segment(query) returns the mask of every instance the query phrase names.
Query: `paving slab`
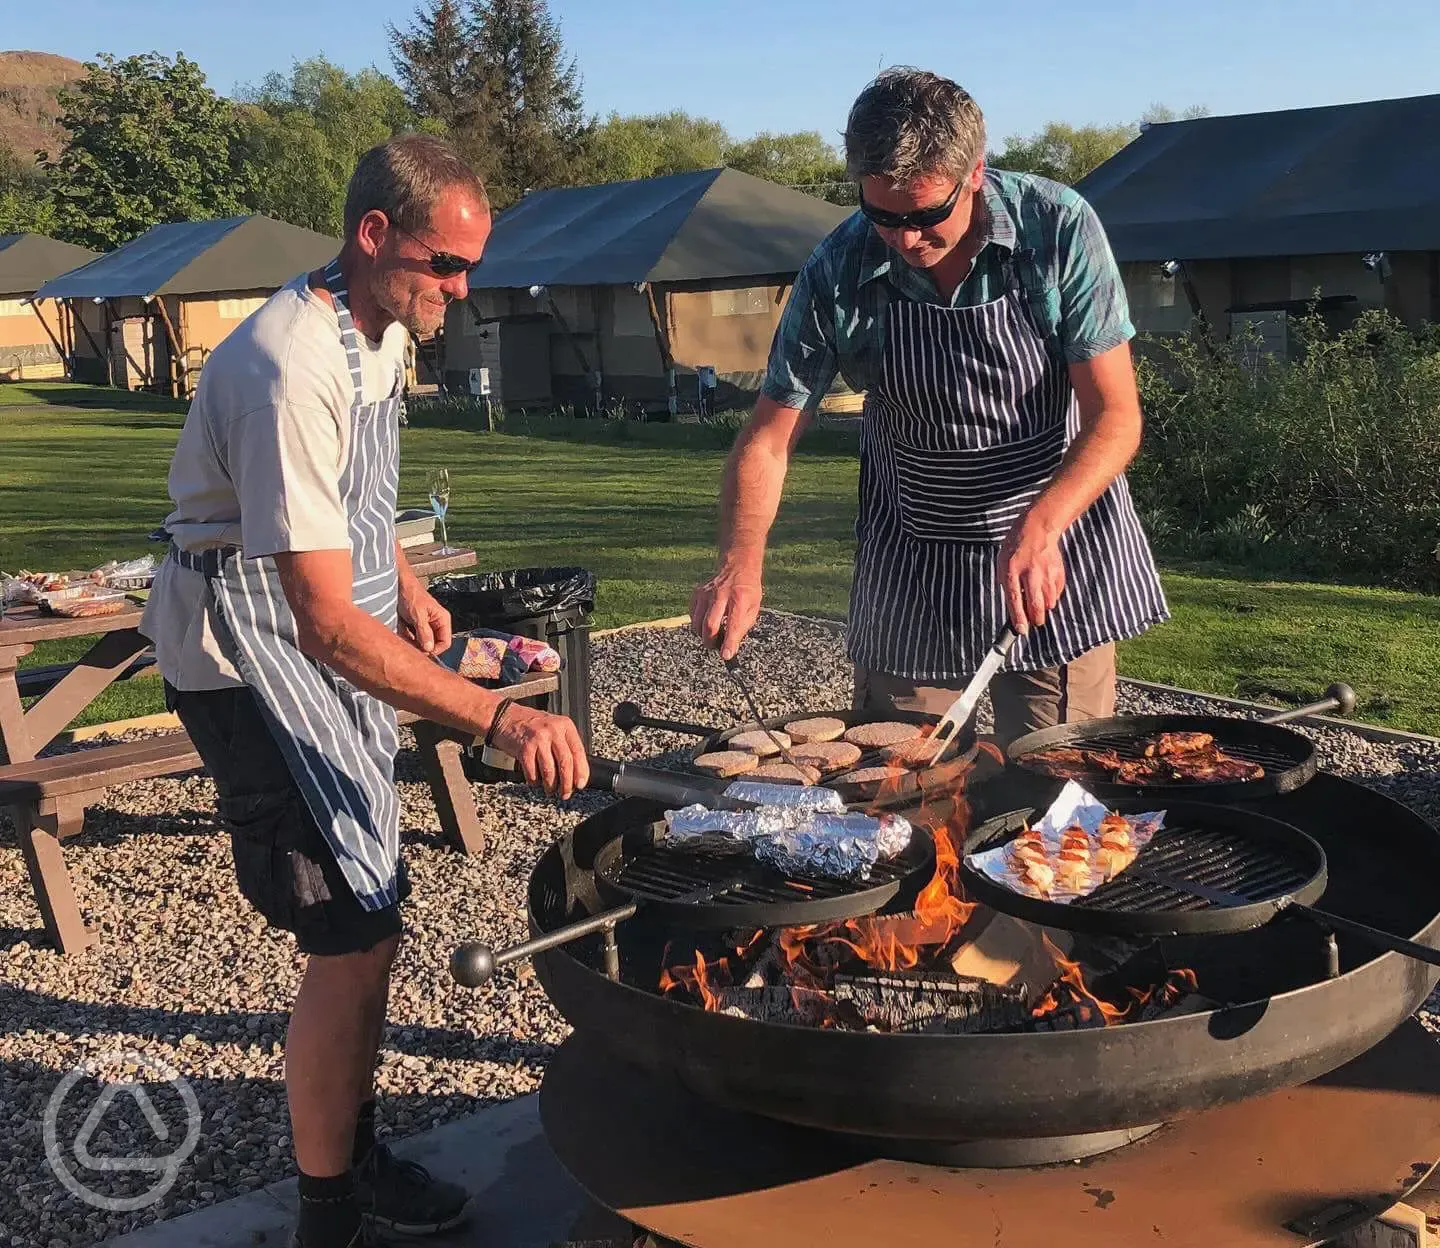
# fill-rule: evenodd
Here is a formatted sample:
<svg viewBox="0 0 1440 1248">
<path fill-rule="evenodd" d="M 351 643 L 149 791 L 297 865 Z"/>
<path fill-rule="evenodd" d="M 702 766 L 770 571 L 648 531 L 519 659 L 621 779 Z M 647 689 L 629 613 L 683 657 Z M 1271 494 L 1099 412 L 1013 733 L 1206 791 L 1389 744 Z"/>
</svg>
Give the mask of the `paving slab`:
<svg viewBox="0 0 1440 1248">
<path fill-rule="evenodd" d="M 538 1096 L 531 1095 L 485 1109 L 476 1114 L 394 1143 L 396 1155 L 421 1163 L 438 1176 L 460 1183 L 474 1194 L 474 1210 L 469 1224 L 444 1235 L 404 1242 L 447 1248 L 546 1248 L 571 1237 L 571 1230 L 596 1214 L 591 1203 L 558 1162 L 545 1140 L 539 1119 Z M 106 1241 L 116 1248 L 286 1248 L 297 1204 L 296 1181 L 292 1178 L 231 1200 Z"/>
</svg>

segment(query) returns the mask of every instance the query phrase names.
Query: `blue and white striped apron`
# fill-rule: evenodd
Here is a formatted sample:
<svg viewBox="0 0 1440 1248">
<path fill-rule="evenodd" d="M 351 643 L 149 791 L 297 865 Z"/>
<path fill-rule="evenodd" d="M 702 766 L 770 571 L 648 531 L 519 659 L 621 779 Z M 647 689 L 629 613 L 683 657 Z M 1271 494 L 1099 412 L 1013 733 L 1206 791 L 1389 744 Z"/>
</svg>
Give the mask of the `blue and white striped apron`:
<svg viewBox="0 0 1440 1248">
<path fill-rule="evenodd" d="M 400 892 L 399 801 L 393 778 L 398 739 L 395 710 L 300 651 L 295 620 L 285 598 L 273 557 L 247 558 L 233 549 L 192 554 L 171 548 L 178 561 L 208 574 L 227 647 L 245 683 L 253 690 L 292 774 L 354 894 L 364 909 L 378 910 L 396 901 Z M 398 482 L 398 418 L 402 392 L 398 374 L 393 395 L 377 403 L 364 404 L 360 350 L 337 260 L 323 274 L 332 295 L 354 387 L 348 457 L 338 486 L 348 516 L 355 604 L 393 630 L 397 623 L 397 578 L 394 523 Z"/>
<path fill-rule="evenodd" d="M 1066 366 L 1032 325 L 1012 268 L 1004 295 L 990 303 L 958 308 L 895 298 L 889 302 L 880 379 L 867 395 L 863 416 L 856 569 L 850 599 L 849 654 L 857 666 L 934 684 L 964 680 L 975 671 L 1009 612 L 998 574 L 1000 543 L 1053 476 L 1079 427 L 1079 411 Z M 1155 567 L 1123 475 L 1061 536 L 1067 586 L 1057 607 L 1009 652 L 1007 670 L 1033 670 L 1064 665 L 1101 644 L 1133 636 L 1169 616 Z"/>
</svg>

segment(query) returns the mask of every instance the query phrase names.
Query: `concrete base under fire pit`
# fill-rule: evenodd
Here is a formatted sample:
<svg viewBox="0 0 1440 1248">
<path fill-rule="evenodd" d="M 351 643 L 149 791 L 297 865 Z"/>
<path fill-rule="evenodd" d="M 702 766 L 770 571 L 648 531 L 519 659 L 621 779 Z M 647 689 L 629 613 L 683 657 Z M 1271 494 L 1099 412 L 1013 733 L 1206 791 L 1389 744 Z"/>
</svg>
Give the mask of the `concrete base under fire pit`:
<svg viewBox="0 0 1440 1248">
<path fill-rule="evenodd" d="M 540 1099 L 547 1139 L 570 1173 L 597 1200 L 635 1224 L 689 1248 L 752 1248 L 756 1245 L 915 1248 L 943 1245 L 1029 1248 L 1054 1242 L 1077 1248 L 1153 1243 L 1211 1248 L 1293 1248 L 1325 1242 L 1376 1217 L 1420 1187 L 1440 1157 L 1440 1047 L 1412 1020 L 1362 1057 L 1312 1083 L 1198 1114 L 1125 1148 L 1083 1162 L 1030 1169 L 953 1169 L 861 1157 L 838 1137 L 723 1110 L 702 1102 L 678 1086 L 623 1064 L 594 1042 L 572 1036 L 548 1068 Z"/>
</svg>

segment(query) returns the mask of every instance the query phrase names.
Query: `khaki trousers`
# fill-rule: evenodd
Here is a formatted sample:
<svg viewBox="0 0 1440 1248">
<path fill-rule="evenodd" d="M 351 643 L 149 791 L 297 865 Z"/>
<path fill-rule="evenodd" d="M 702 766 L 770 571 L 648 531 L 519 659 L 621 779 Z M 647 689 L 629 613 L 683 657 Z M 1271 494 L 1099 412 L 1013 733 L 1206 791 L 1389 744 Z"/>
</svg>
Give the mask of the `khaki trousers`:
<svg viewBox="0 0 1440 1248">
<path fill-rule="evenodd" d="M 1108 716 L 1114 714 L 1116 675 L 1114 643 L 1107 643 L 1058 668 L 997 673 L 989 687 L 995 718 L 995 733 L 1002 747 L 1030 732 L 1063 723 Z M 923 685 L 904 677 L 857 667 L 855 673 L 854 710 L 879 719 L 898 710 L 942 715 L 968 681 L 946 686 Z"/>
</svg>

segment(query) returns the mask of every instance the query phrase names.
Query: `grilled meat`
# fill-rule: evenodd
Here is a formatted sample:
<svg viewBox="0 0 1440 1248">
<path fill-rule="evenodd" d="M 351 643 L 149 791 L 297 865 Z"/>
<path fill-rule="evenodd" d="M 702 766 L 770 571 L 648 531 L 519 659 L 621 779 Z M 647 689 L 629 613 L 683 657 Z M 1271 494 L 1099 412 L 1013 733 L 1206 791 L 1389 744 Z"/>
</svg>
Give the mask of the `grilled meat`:
<svg viewBox="0 0 1440 1248">
<path fill-rule="evenodd" d="M 1204 749 L 1214 746 L 1214 735 L 1203 732 L 1168 732 L 1160 734 L 1144 746 L 1143 752 L 1146 757 L 1168 757 Z"/>
<path fill-rule="evenodd" d="M 1258 763 L 1228 756 L 1218 750 L 1194 752 L 1166 759 L 1173 781 L 1195 783 L 1214 783 L 1255 780 L 1264 777 L 1264 768 Z"/>
<path fill-rule="evenodd" d="M 1163 761 L 1157 758 L 1141 758 L 1130 760 L 1124 760 L 1116 771 L 1115 778 L 1121 784 L 1141 785 L 1164 782 L 1168 777 L 1168 769 Z"/>
</svg>

